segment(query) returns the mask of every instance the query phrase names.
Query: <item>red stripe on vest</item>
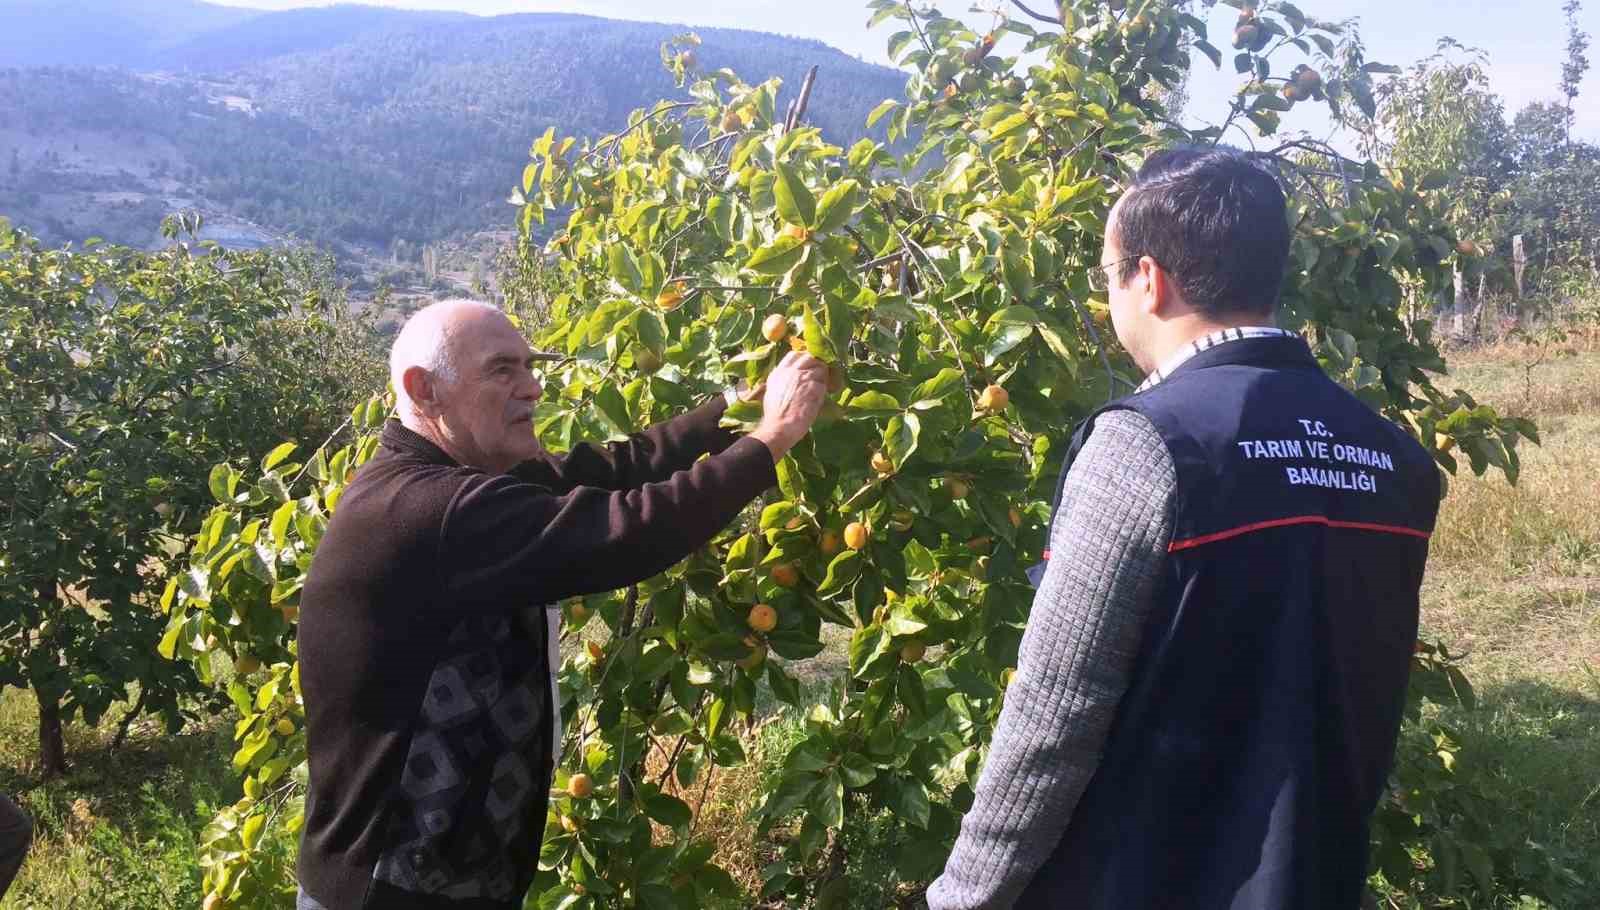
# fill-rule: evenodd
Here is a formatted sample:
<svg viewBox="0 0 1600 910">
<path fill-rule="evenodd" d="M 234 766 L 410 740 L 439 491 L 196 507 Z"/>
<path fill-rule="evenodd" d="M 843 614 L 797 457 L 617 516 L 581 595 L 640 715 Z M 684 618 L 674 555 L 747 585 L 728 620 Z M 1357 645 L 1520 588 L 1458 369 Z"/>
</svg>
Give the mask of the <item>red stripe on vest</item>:
<svg viewBox="0 0 1600 910">
<path fill-rule="evenodd" d="M 1333 528 L 1361 530 L 1402 535 L 1428 539 L 1431 535 L 1427 532 L 1401 526 L 1333 520 L 1321 515 L 1307 515 L 1254 523 L 1207 535 L 1170 542 L 1169 553 L 1185 550 L 1263 530 L 1294 525 L 1318 524 Z"/>
</svg>

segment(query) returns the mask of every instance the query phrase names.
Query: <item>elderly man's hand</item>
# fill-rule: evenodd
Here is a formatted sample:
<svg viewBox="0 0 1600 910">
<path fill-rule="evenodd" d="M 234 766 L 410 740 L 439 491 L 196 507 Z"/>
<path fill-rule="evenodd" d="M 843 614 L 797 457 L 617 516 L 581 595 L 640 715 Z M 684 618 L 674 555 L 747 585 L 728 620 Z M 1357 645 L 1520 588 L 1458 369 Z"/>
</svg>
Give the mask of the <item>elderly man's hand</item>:
<svg viewBox="0 0 1600 910">
<path fill-rule="evenodd" d="M 764 384 L 763 417 L 752 435 L 764 442 L 771 451 L 775 461 L 780 460 L 795 443 L 807 433 L 814 422 L 826 396 L 827 364 L 812 355 L 791 351 L 768 376 Z"/>
</svg>

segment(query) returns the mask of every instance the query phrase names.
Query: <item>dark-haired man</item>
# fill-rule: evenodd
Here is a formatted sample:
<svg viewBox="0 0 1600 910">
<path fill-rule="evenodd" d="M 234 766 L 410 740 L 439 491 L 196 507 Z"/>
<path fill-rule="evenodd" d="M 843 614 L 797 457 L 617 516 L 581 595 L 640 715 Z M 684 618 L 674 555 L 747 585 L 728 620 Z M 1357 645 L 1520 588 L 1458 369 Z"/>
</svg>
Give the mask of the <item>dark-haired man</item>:
<svg viewBox="0 0 1600 910">
<path fill-rule="evenodd" d="M 1421 446 L 1324 375 L 1302 339 L 1273 327 L 1290 241 L 1284 196 L 1275 177 L 1242 153 L 1225 149 L 1181 149 L 1152 156 L 1109 216 L 1101 265 L 1116 335 L 1148 377 L 1135 393 L 1093 414 L 1073 437 L 1035 602 L 987 760 L 946 870 L 927 893 L 931 910 L 1017 907 L 1356 910 L 1367 871 L 1368 825 L 1392 760 L 1418 618 L 1418 593 L 1440 493 L 1437 469 Z"/>
</svg>

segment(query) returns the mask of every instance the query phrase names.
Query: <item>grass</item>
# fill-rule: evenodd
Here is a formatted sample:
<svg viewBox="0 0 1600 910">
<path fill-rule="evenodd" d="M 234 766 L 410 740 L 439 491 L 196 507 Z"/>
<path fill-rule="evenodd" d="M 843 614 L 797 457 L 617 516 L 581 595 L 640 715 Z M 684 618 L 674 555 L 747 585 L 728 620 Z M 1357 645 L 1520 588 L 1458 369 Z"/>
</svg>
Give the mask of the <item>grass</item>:
<svg viewBox="0 0 1600 910">
<path fill-rule="evenodd" d="M 6 910 L 154 910 L 200 906 L 200 873 L 195 861 L 196 836 L 220 803 L 231 802 L 239 795 L 224 758 L 230 753 L 225 730 L 203 728 L 171 737 L 140 726 L 118 751 L 109 748 L 116 729 L 116 715 L 97 728 L 71 724 L 65 732 L 71 769 L 66 776 L 44 783 L 37 775 L 36 707 L 30 693 L 8 688 L 0 698 L 0 791 L 14 796 L 35 821 L 35 843 L 15 883 L 0 904 Z"/>
<path fill-rule="evenodd" d="M 1591 335 L 1550 346 L 1502 345 L 1453 358 L 1457 366 L 1446 385 L 1461 387 L 1505 413 L 1532 418 L 1539 424 L 1543 446 L 1523 446 L 1523 474 L 1516 487 L 1497 476 L 1457 476 L 1441 513 L 1423 597 L 1424 632 L 1470 654 L 1464 666 L 1480 697 L 1476 710 L 1446 710 L 1443 717 L 1461 735 L 1465 761 L 1484 770 L 1503 825 L 1544 850 L 1583 881 L 1553 885 L 1556 907 L 1590 907 L 1600 886 L 1600 472 L 1600 353 Z"/>
<path fill-rule="evenodd" d="M 1509 344 L 1454 355 L 1455 372 L 1440 385 L 1465 388 L 1486 404 L 1538 422 L 1545 445 L 1523 447 L 1523 479 L 1514 487 L 1498 477 L 1457 476 L 1442 512 L 1424 595 L 1425 632 L 1469 653 L 1465 667 L 1480 696 L 1477 710 L 1449 709 L 1444 716 L 1463 741 L 1462 763 L 1483 780 L 1500 825 L 1530 845 L 1528 857 L 1546 856 L 1576 877 L 1539 878 L 1547 864 L 1531 862 L 1523 886 L 1549 895 L 1547 906 L 1575 910 L 1594 905 L 1600 886 L 1600 472 L 1600 338 L 1582 335 L 1543 349 Z M 37 821 L 37 844 L 0 910 L 194 908 L 201 898 L 194 856 L 195 837 L 217 807 L 238 797 L 237 784 L 226 766 L 227 728 L 222 722 L 171 738 L 141 727 L 115 754 L 109 750 L 117 713 L 97 730 L 74 724 L 66 731 L 73 770 L 63 779 L 42 784 L 36 773 L 34 706 L 30 694 L 10 689 L 0 695 L 0 791 L 17 795 Z M 804 734 L 801 715 L 762 702 L 765 719 L 746 735 L 750 763 L 698 779 L 683 797 L 701 807 L 695 834 L 719 843 L 718 859 L 753 896 L 763 867 L 777 858 L 792 831 L 780 829 L 758 838 L 749 814 L 790 747 Z M 869 818 L 850 823 L 845 834 L 853 906 L 877 909 L 907 899 L 882 857 L 887 826 Z M 839 669 L 836 648 L 796 668 L 815 699 Z"/>
</svg>

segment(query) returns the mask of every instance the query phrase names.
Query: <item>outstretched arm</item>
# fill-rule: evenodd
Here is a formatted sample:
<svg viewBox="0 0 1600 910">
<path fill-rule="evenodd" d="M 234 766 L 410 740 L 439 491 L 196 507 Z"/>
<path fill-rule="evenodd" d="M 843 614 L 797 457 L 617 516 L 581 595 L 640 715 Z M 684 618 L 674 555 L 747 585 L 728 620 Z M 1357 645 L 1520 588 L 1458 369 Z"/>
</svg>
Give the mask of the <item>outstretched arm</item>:
<svg viewBox="0 0 1600 910">
<path fill-rule="evenodd" d="M 582 486 L 605 490 L 632 490 L 649 483 L 664 481 L 677 472 L 689 468 L 701 455 L 721 453 L 737 440 L 737 434 L 718 425 L 727 405 L 726 397 L 720 395 L 701 406 L 620 441 L 601 445 L 580 444 L 564 455 L 546 453 L 517 465 L 509 473 L 517 479 L 543 487 L 560 494 Z"/>
</svg>

